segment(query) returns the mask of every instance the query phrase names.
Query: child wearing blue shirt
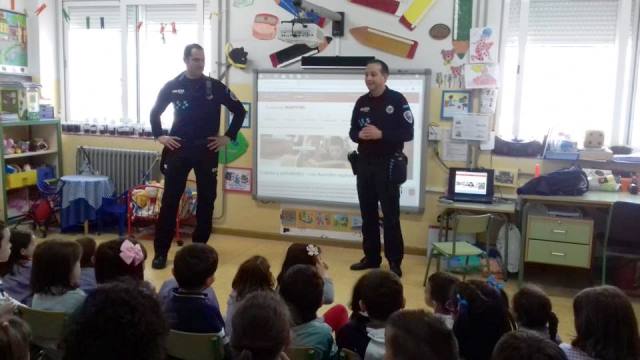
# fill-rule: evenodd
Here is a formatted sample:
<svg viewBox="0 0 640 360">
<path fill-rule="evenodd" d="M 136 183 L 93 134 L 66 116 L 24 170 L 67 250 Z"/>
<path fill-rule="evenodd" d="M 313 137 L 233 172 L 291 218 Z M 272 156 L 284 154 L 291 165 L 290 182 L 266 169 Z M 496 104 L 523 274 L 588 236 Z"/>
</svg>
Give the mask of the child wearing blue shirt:
<svg viewBox="0 0 640 360">
<path fill-rule="evenodd" d="M 80 261 L 82 250 L 78 243 L 71 241 L 52 239 L 43 242 L 37 245 L 34 252 L 31 279 L 31 285 L 34 296 L 32 302 L 32 308 L 38 310 L 61 312 L 71 314 L 84 302 L 86 295 L 78 286 L 80 275 Z"/>
<path fill-rule="evenodd" d="M 172 271 L 178 286 L 170 290 L 169 296 L 164 299 L 163 309 L 171 328 L 179 331 L 199 333 L 213 333 L 224 339 L 225 335 L 224 328 L 225 324 L 216 300 L 210 298 L 206 291 L 214 281 L 214 274 L 217 269 L 218 261 L 218 254 L 212 247 L 201 243 L 193 243 L 182 248 L 176 254 Z"/>
<path fill-rule="evenodd" d="M 322 304 L 324 282 L 322 277 L 314 266 L 308 265 L 294 265 L 285 272 L 279 283 L 279 292 L 289 307 L 292 319 L 292 347 L 311 347 L 319 354 L 316 359 L 329 360 L 338 359 L 338 350 L 332 335 L 332 329 L 322 319 L 318 319 L 316 312 Z"/>
</svg>

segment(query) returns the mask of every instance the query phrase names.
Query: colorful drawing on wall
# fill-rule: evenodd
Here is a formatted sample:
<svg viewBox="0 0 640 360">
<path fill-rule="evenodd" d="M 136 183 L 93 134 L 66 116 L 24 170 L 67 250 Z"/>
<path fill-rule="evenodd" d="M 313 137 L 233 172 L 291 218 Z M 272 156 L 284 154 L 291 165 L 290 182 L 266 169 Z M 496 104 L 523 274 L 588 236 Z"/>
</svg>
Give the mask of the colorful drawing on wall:
<svg viewBox="0 0 640 360">
<path fill-rule="evenodd" d="M 402 37 L 377 29 L 366 26 L 362 26 L 349 29 L 351 34 L 359 43 L 368 47 L 374 48 L 387 53 L 401 57 L 412 59 L 415 55 L 418 45 L 417 41 Z"/>
<path fill-rule="evenodd" d="M 274 0 L 279 6 L 287 11 L 294 16 L 298 16 L 298 8 L 293 4 L 293 0 Z M 323 27 L 326 21 L 324 17 L 319 16 L 316 12 L 305 12 L 305 17 L 309 19 L 318 26 Z"/>
<path fill-rule="evenodd" d="M 443 120 L 453 120 L 453 116 L 460 114 L 465 114 L 470 112 L 471 104 L 471 91 L 459 90 L 453 91 L 447 90 L 442 91 L 441 114 L 440 118 Z"/>
<path fill-rule="evenodd" d="M 297 211 L 297 220 L 296 227 L 301 228 L 311 228 L 315 227 L 316 220 L 316 215 L 317 215 L 316 211 L 307 210 L 303 209 L 301 209 Z"/>
<path fill-rule="evenodd" d="M 413 0 L 407 9 L 403 14 L 399 21 L 403 25 L 410 30 L 414 30 L 435 2 L 437 0 Z"/>
<path fill-rule="evenodd" d="M 249 144 L 245 136 L 239 131 L 237 135 L 235 141 L 231 141 L 227 146 L 222 148 L 219 152 L 219 164 L 225 165 L 233 162 L 239 158 L 246 153 L 249 147 Z"/>
<path fill-rule="evenodd" d="M 518 173 L 517 169 L 495 169 L 494 174 L 494 183 L 496 186 L 509 187 L 518 187 Z"/>
<path fill-rule="evenodd" d="M 281 219 L 281 225 L 285 227 L 295 226 L 296 224 L 296 218 L 297 214 L 296 210 L 292 209 L 283 209 L 282 208 L 280 217 Z"/>
<path fill-rule="evenodd" d="M 443 73 L 439 72 L 435 74 L 437 75 L 436 76 L 435 81 L 439 88 L 443 88 L 442 87 L 444 83 L 444 78 Z"/>
<path fill-rule="evenodd" d="M 497 44 L 497 39 L 495 33 L 491 27 L 483 27 L 481 28 L 472 28 L 470 31 L 470 52 L 469 63 L 495 63 L 497 60 L 497 53 L 498 49 Z"/>
<path fill-rule="evenodd" d="M 430 37 L 435 40 L 443 40 L 449 36 L 451 32 L 451 31 L 450 27 L 445 24 L 439 23 L 434 25 L 430 28 L 429 33 Z"/>
<path fill-rule="evenodd" d="M 330 229 L 331 227 L 331 214 L 326 212 L 319 212 L 317 213 L 316 222 L 317 228 L 324 229 Z"/>
<path fill-rule="evenodd" d="M 348 231 L 349 229 L 349 216 L 345 214 L 334 214 L 333 217 L 333 229 L 339 231 Z"/>
<path fill-rule="evenodd" d="M 234 192 L 251 193 L 252 189 L 252 179 L 251 175 L 252 171 L 250 168 L 243 168 L 225 167 L 224 172 L 224 191 Z"/>
<path fill-rule="evenodd" d="M 465 70 L 465 86 L 467 89 L 486 88 L 494 88 L 498 87 L 498 78 L 499 70 L 497 64 L 467 64 L 464 66 Z"/>
<path fill-rule="evenodd" d="M 364 6 L 381 11 L 397 16 L 401 16 L 400 1 L 394 0 L 348 0 L 352 3 Z"/>
<path fill-rule="evenodd" d="M 321 43 L 317 48 L 312 48 L 305 44 L 294 44 L 269 55 L 273 68 L 279 68 L 284 67 L 294 63 L 300 61 L 303 56 L 312 56 L 326 49 L 332 40 L 332 37 L 325 36 L 325 42 Z"/>
<path fill-rule="evenodd" d="M 362 222 L 363 224 L 362 217 L 359 215 L 354 215 L 350 217 L 351 226 L 351 230 L 356 231 L 361 231 L 362 229 Z"/>
<path fill-rule="evenodd" d="M 473 0 L 454 0 L 454 10 L 453 27 L 452 31 L 453 35 L 452 42 L 454 48 L 459 57 L 462 59 L 469 49 L 470 31 L 472 22 L 473 8 Z"/>
<path fill-rule="evenodd" d="M 321 230 L 342 232 L 349 233 L 360 233 L 362 225 L 362 219 L 360 215 L 355 213 L 347 213 L 328 210 L 323 210 L 303 208 L 282 208 L 280 214 L 280 221 L 283 228 L 286 228 L 285 232 L 289 232 L 293 229 Z"/>
<path fill-rule="evenodd" d="M 27 40 L 26 15 L 5 10 L 0 10 L 0 72 L 4 73 L 23 74 L 27 73 L 28 62 L 27 55 Z"/>
<path fill-rule="evenodd" d="M 447 81 L 448 88 L 464 88 L 464 77 L 465 79 L 464 70 L 464 65 L 460 65 L 458 66 L 450 66 L 450 74 L 448 74 Z"/>
<path fill-rule="evenodd" d="M 446 65 L 450 65 L 455 55 L 455 51 L 454 49 L 446 50 L 444 49 L 440 51 L 443 59 L 443 64 Z"/>
<path fill-rule="evenodd" d="M 252 33 L 253 37 L 259 40 L 271 40 L 275 38 L 277 31 L 277 27 L 279 20 L 277 16 L 271 14 L 265 13 L 260 13 L 255 16 L 252 28 Z"/>
<path fill-rule="evenodd" d="M 247 7 L 253 5 L 254 1 L 255 0 L 234 0 L 233 2 L 233 6 L 238 8 Z"/>
<path fill-rule="evenodd" d="M 252 104 L 248 102 L 242 102 L 242 104 L 246 111 L 246 114 L 243 122 L 241 128 L 251 128 L 251 108 Z M 233 119 L 233 113 L 232 113 L 227 110 L 226 119 L 227 117 L 227 127 L 228 129 Z"/>
</svg>

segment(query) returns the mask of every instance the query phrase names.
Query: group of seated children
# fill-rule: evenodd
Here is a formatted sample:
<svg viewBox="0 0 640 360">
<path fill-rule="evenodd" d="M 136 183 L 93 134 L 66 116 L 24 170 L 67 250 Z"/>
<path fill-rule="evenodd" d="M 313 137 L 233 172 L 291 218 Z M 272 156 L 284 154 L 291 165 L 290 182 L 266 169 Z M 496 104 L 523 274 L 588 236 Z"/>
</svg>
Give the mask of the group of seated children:
<svg viewBox="0 0 640 360">
<path fill-rule="evenodd" d="M 17 305 L 69 314 L 68 329 L 57 348 L 69 360 L 91 359 L 160 360 L 165 358 L 165 345 L 169 329 L 188 332 L 216 334 L 222 341 L 226 359 L 259 360 L 284 360 L 296 348 L 313 349 L 317 360 L 338 360 L 340 348 L 355 353 L 363 360 L 445 360 L 562 359 L 639 360 L 640 350 L 636 318 L 628 298 L 617 288 L 606 286 L 585 289 L 574 298 L 575 338 L 569 343 L 562 343 L 558 335 L 558 321 L 547 296 L 539 287 L 527 286 L 517 291 L 510 305 L 507 295 L 496 281 L 460 280 L 452 274 L 439 272 L 430 275 L 424 301 L 435 311 L 406 310 L 402 282 L 392 271 L 372 270 L 360 277 L 353 288 L 350 316 L 344 305 L 335 305 L 319 317 L 318 308 L 334 301 L 334 288 L 319 247 L 311 244 L 292 244 L 287 251 L 281 272 L 274 279 L 269 262 L 260 255 L 252 256 L 241 264 L 233 280 L 226 316 L 222 316 L 218 300 L 213 289 L 219 256 L 213 247 L 195 243 L 184 246 L 176 254 L 171 278 L 164 283 L 158 293 L 144 278 L 145 247 L 133 239 L 115 239 L 99 244 L 87 237 L 76 241 L 46 240 L 36 246 L 32 234 L 3 228 L 0 246 L 3 280 L 0 286 L 0 352 L 3 359 L 28 360 L 30 331 L 24 322 L 7 311 Z"/>
</svg>

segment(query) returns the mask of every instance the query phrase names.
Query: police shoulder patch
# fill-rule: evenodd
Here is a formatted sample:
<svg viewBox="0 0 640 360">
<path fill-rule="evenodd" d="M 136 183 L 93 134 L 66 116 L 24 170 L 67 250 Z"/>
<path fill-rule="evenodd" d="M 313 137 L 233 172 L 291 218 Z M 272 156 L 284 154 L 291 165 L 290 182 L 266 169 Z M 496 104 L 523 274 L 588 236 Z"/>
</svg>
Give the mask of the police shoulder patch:
<svg viewBox="0 0 640 360">
<path fill-rule="evenodd" d="M 235 101 L 238 101 L 238 99 L 234 93 L 229 89 L 227 89 L 228 92 L 231 99 Z"/>
<path fill-rule="evenodd" d="M 410 110 L 406 110 L 403 114 L 404 119 L 409 123 L 413 123 L 414 119 L 413 118 L 412 112 Z"/>
</svg>

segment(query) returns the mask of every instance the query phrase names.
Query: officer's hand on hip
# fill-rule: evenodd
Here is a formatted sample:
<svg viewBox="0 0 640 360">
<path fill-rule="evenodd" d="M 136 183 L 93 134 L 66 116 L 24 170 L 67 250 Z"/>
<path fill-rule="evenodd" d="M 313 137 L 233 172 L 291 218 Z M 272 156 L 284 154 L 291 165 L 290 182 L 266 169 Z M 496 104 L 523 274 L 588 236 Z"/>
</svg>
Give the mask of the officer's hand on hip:
<svg viewBox="0 0 640 360">
<path fill-rule="evenodd" d="M 381 139 L 382 137 L 382 131 L 377 128 L 376 126 L 369 124 L 367 124 L 359 133 L 359 138 L 365 140 L 374 140 Z"/>
<path fill-rule="evenodd" d="M 181 147 L 181 145 L 178 141 L 182 139 L 181 138 L 173 136 L 159 136 L 157 140 L 164 146 L 169 148 L 171 150 L 175 150 Z"/>
<path fill-rule="evenodd" d="M 209 150 L 217 151 L 225 146 L 230 142 L 230 138 L 226 136 L 215 136 L 211 137 L 208 137 L 208 142 L 207 146 Z"/>
</svg>

